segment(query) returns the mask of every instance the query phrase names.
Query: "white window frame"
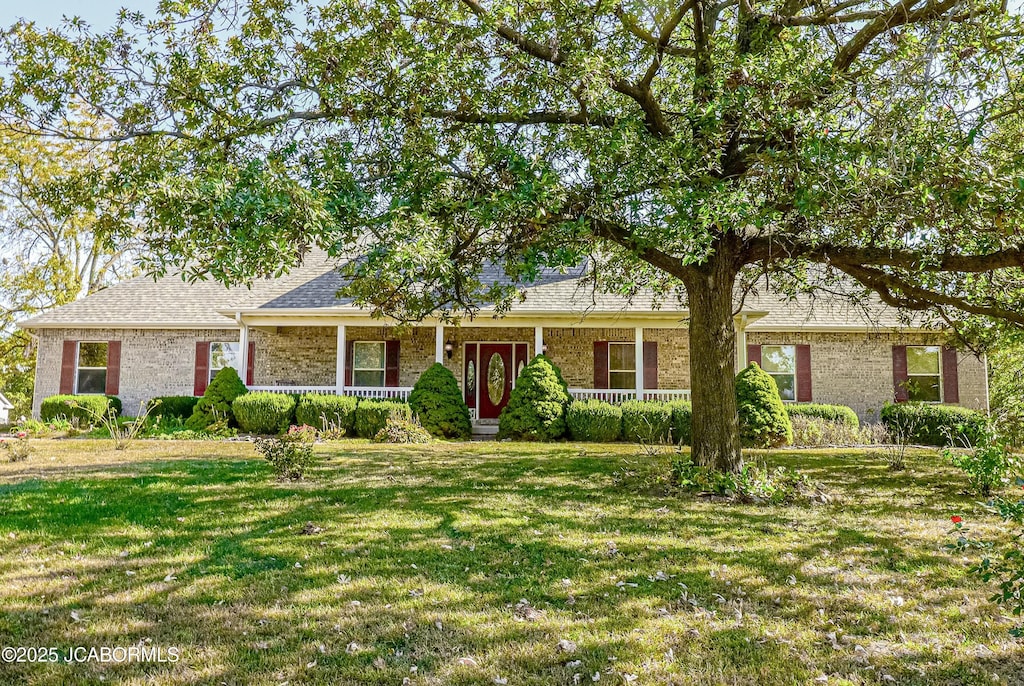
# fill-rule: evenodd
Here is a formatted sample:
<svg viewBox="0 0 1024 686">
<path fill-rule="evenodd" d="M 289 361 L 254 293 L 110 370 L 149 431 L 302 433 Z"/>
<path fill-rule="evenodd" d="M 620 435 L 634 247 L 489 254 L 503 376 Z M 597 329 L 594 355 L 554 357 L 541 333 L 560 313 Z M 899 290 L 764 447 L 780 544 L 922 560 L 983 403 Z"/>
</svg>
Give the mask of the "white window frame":
<svg viewBox="0 0 1024 686">
<path fill-rule="evenodd" d="M 356 384 L 356 376 L 358 372 L 379 372 L 381 376 L 381 384 L 378 386 L 370 386 L 367 388 L 381 388 L 386 386 L 387 348 L 386 341 L 353 341 L 352 358 L 352 383 L 353 387 L 367 387 Z M 358 357 L 356 354 L 356 345 L 379 345 L 381 348 L 381 362 L 382 366 L 379 368 L 361 368 L 356 366 L 356 361 Z"/>
<path fill-rule="evenodd" d="M 944 391 L 942 363 L 942 347 L 937 345 L 906 345 L 908 355 L 907 374 L 907 397 L 909 402 L 918 402 L 928 404 L 941 404 L 943 401 Z M 933 348 L 936 350 L 937 374 L 911 374 L 909 367 L 909 351 L 915 348 Z M 914 400 L 910 398 L 911 392 L 910 383 L 917 377 L 931 378 L 937 377 L 938 381 L 938 400 Z"/>
<path fill-rule="evenodd" d="M 611 390 L 627 390 L 636 388 L 636 343 L 627 341 L 608 341 L 608 388 Z M 633 362 L 633 367 L 628 369 L 617 369 L 612 367 L 612 346 L 627 346 L 631 349 L 630 354 L 625 358 Z M 620 387 L 612 386 L 612 377 L 613 373 L 623 374 L 627 373 L 631 375 L 628 385 Z"/>
<path fill-rule="evenodd" d="M 105 390 L 98 393 L 81 393 L 79 390 L 79 374 L 81 370 L 88 370 L 93 371 L 101 369 L 104 370 L 104 387 L 106 387 L 106 383 L 109 366 L 105 365 L 102 367 L 84 367 L 80 366 L 81 352 L 81 346 L 84 344 L 100 344 L 108 346 L 107 351 L 109 357 L 109 341 L 94 341 L 78 341 L 76 348 L 75 371 L 75 382 L 74 393 L 77 395 L 105 395 Z"/>
<path fill-rule="evenodd" d="M 771 376 L 775 382 L 777 389 L 779 388 L 778 381 L 774 378 L 777 376 L 792 376 L 793 382 L 793 399 L 781 398 L 781 389 L 779 389 L 780 397 L 784 403 L 796 403 L 798 391 L 797 386 L 798 381 L 797 376 L 796 344 L 763 344 L 761 347 L 761 366 L 763 371 Z M 777 373 L 770 372 L 764 369 L 763 362 L 765 358 L 765 348 L 771 348 L 788 349 L 792 351 L 793 371 L 791 374 Z"/>
<path fill-rule="evenodd" d="M 243 370 L 239 369 L 241 362 L 241 343 L 238 341 L 212 341 L 210 344 L 208 364 L 208 383 L 212 383 L 213 379 L 218 371 L 226 367 L 218 367 L 215 371 L 214 366 L 214 345 L 233 345 L 237 347 L 234 365 L 225 365 L 234 368 L 244 382 L 245 379 Z"/>
</svg>

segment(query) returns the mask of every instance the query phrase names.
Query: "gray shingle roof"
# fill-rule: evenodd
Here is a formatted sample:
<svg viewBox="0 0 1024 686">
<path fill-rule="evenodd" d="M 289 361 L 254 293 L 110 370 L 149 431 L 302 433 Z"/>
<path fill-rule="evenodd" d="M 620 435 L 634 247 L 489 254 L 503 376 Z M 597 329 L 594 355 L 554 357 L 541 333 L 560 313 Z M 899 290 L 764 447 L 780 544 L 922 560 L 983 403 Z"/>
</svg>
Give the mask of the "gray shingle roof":
<svg viewBox="0 0 1024 686">
<path fill-rule="evenodd" d="M 226 287 L 213 281 L 185 282 L 179 274 L 159 278 L 141 277 L 122 282 L 82 299 L 19 323 L 23 328 L 66 327 L 94 327 L 205 328 L 236 325 L 229 314 L 235 311 L 329 310 L 358 311 L 348 299 L 337 298 L 336 292 L 346 282 L 334 268 L 337 263 L 321 251 L 307 255 L 302 265 L 280 278 L 259 280 L 250 287 Z M 655 311 L 687 313 L 685 306 L 670 302 L 657 303 L 651 292 L 643 292 L 630 299 L 621 296 L 595 292 L 585 277 L 585 265 L 563 272 L 544 270 L 536 282 L 525 288 L 525 300 L 514 305 L 512 312 L 564 313 L 578 315 L 590 313 L 641 314 Z M 770 293 L 747 297 L 743 310 L 767 315 L 750 325 L 750 330 L 817 328 L 898 328 L 905 323 L 896 311 L 873 301 L 863 308 L 844 302 L 825 302 L 801 296 L 791 302 Z M 500 269 L 493 267 L 484 273 L 485 280 L 507 280 Z"/>
</svg>

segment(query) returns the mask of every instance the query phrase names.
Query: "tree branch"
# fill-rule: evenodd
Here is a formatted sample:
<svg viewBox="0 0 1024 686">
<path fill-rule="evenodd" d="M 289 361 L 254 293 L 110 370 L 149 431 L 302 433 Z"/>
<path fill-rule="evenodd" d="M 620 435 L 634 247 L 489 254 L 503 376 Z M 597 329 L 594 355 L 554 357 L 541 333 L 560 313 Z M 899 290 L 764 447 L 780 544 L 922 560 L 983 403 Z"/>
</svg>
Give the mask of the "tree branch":
<svg viewBox="0 0 1024 686">
<path fill-rule="evenodd" d="M 980 305 L 961 298 L 918 286 L 880 269 L 851 265 L 836 265 L 839 269 L 878 294 L 884 303 L 893 307 L 920 311 L 934 309 L 936 305 L 946 306 L 977 315 L 1008 320 L 1024 327 L 1024 312 L 994 305 Z"/>
<path fill-rule="evenodd" d="M 940 16 L 947 11 L 957 6 L 962 0 L 928 0 L 924 6 L 917 9 L 911 9 L 921 0 L 903 0 L 883 11 L 857 32 L 839 51 L 833 61 L 833 70 L 838 73 L 845 73 L 874 39 L 886 31 L 895 27 L 907 24 L 920 23 Z"/>
<path fill-rule="evenodd" d="M 524 53 L 554 65 L 561 66 L 565 58 L 556 47 L 545 45 L 531 39 L 502 22 L 497 22 L 492 25 L 495 32 L 504 39 L 515 46 Z M 461 0 L 473 13 L 485 23 L 490 22 L 490 14 L 475 0 Z"/>
</svg>

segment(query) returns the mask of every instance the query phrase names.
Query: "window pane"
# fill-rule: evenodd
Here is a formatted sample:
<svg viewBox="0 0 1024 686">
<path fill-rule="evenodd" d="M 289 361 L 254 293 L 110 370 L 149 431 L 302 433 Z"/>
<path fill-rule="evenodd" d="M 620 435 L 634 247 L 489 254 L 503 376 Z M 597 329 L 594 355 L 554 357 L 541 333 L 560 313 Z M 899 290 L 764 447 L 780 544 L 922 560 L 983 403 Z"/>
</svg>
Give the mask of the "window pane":
<svg viewBox="0 0 1024 686">
<path fill-rule="evenodd" d="M 636 385 L 636 375 L 632 370 L 627 372 L 610 372 L 609 377 L 609 387 L 612 389 L 635 389 Z"/>
<path fill-rule="evenodd" d="M 506 370 L 504 360 L 500 354 L 494 352 L 488 362 L 487 369 L 487 386 L 488 398 L 491 404 L 496 406 L 500 404 L 504 397 L 506 385 Z"/>
<path fill-rule="evenodd" d="M 107 365 L 107 343 L 103 342 L 81 342 L 79 348 L 79 354 L 78 367 L 100 367 L 105 368 Z"/>
<path fill-rule="evenodd" d="M 466 379 L 467 390 L 471 392 L 475 391 L 475 378 L 476 374 L 475 363 L 472 359 L 467 362 Z"/>
<path fill-rule="evenodd" d="M 384 374 L 383 370 L 377 371 L 372 370 L 366 371 L 355 370 L 353 373 L 353 382 L 355 386 L 366 387 L 384 387 Z"/>
<path fill-rule="evenodd" d="M 938 375 L 939 371 L 939 350 L 938 346 L 907 346 L 907 357 L 908 373 L 912 375 L 915 374 Z"/>
<path fill-rule="evenodd" d="M 222 368 L 230 366 L 238 370 L 239 350 L 239 343 L 233 343 L 223 342 L 217 343 L 211 343 L 211 359 L 210 363 L 211 377 Z"/>
<path fill-rule="evenodd" d="M 779 391 L 780 396 L 782 400 L 795 400 L 795 374 L 773 374 L 772 377 L 775 381 Z"/>
<path fill-rule="evenodd" d="M 923 402 L 940 402 L 941 398 L 940 389 L 940 378 L 937 376 L 912 376 L 907 383 L 908 395 L 909 400 Z"/>
<path fill-rule="evenodd" d="M 614 344 L 609 344 L 609 370 L 635 370 L 635 344 Z"/>
<path fill-rule="evenodd" d="M 101 394 L 105 393 L 106 387 L 106 368 L 102 369 L 80 369 L 78 373 L 78 387 L 77 392 L 80 394 Z"/>
<path fill-rule="evenodd" d="M 368 369 L 372 370 L 384 368 L 384 344 L 381 342 L 355 342 L 353 349 L 353 364 L 355 369 Z"/>
<path fill-rule="evenodd" d="M 762 369 L 771 374 L 795 374 L 795 346 L 762 346 Z"/>
</svg>

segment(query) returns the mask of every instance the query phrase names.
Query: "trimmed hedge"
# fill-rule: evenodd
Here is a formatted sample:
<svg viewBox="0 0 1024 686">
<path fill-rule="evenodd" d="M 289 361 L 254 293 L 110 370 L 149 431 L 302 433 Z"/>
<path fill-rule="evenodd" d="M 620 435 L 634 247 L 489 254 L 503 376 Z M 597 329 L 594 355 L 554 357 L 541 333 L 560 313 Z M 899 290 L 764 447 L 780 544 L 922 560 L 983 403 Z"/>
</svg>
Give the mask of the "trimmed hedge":
<svg viewBox="0 0 1024 686">
<path fill-rule="evenodd" d="M 517 380 L 508 403 L 499 416 L 498 438 L 510 438 L 520 440 L 550 441 L 560 438 L 566 433 L 565 410 L 571 399 L 559 369 L 545 355 L 538 355 L 526 365 Z"/>
<path fill-rule="evenodd" d="M 691 402 L 685 401 L 672 401 L 667 404 L 671 409 L 671 439 L 674 444 L 679 445 L 692 445 L 692 406 Z"/>
<path fill-rule="evenodd" d="M 344 430 L 346 436 L 352 436 L 358 398 L 351 396 L 344 396 L 317 394 L 308 394 L 300 397 L 295 412 L 296 423 L 300 425 L 309 425 L 322 432 L 330 425 Z"/>
<path fill-rule="evenodd" d="M 121 415 L 122 407 L 120 399 L 115 396 L 93 395 L 55 395 L 46 398 L 41 402 L 40 416 L 42 421 L 47 422 L 63 416 L 70 421 L 77 420 L 90 424 L 96 421 L 96 415 L 103 415 L 112 409 L 116 415 Z"/>
<path fill-rule="evenodd" d="M 434 363 L 417 380 L 408 400 L 410 407 L 424 429 L 432 435 L 440 438 L 469 439 L 472 433 L 472 428 L 469 410 L 454 374 L 440 363 Z"/>
<path fill-rule="evenodd" d="M 573 401 L 566 410 L 566 422 L 569 434 L 572 439 L 579 441 L 604 442 L 612 442 L 620 439 L 622 430 L 622 408 L 609 403 L 594 399 L 583 401 Z"/>
<path fill-rule="evenodd" d="M 389 418 L 411 421 L 412 417 L 412 412 L 410 407 L 407 403 L 382 400 L 361 400 L 356 407 L 354 415 L 354 432 L 358 437 L 373 439 L 386 427 Z"/>
<path fill-rule="evenodd" d="M 907 402 L 909 403 L 886 403 L 881 412 L 881 420 L 894 440 L 902 439 L 907 442 L 924 445 L 939 446 L 953 445 L 959 447 L 965 444 L 976 445 L 982 440 L 986 429 L 987 418 L 984 413 L 957 406 Z"/>
<path fill-rule="evenodd" d="M 232 410 L 240 428 L 249 433 L 270 435 L 285 432 L 294 421 L 296 404 L 295 398 L 289 394 L 269 392 L 249 392 L 239 396 L 232 402 Z"/>
<path fill-rule="evenodd" d="M 149 416 L 156 418 L 162 416 L 178 418 L 184 420 L 189 418 L 193 413 L 196 405 L 201 398 L 193 396 L 160 396 L 152 399 L 147 403 L 147 407 L 150 411 Z"/>
<path fill-rule="evenodd" d="M 631 400 L 621 404 L 622 418 L 622 436 L 625 441 L 635 443 L 667 443 L 671 441 L 672 418 L 672 407 L 666 403 L 654 401 L 643 401 Z"/>
<path fill-rule="evenodd" d="M 247 389 L 234 368 L 226 366 L 217 373 L 196 405 L 192 414 L 185 423 L 186 428 L 195 431 L 203 431 L 216 422 L 226 420 L 230 427 L 236 424 L 233 412 L 231 408 L 232 404 L 237 397 L 247 393 Z"/>
<path fill-rule="evenodd" d="M 776 447 L 792 443 L 793 437 L 792 426 L 774 380 L 768 373 L 763 371 L 757 363 L 753 362 L 736 376 L 736 393 L 740 427 L 740 437 L 744 446 L 761 448 Z"/>
<path fill-rule="evenodd" d="M 783 405 L 791 418 L 795 416 L 813 417 L 843 424 L 855 429 L 860 427 L 859 419 L 855 411 L 849 406 L 809 403 Z"/>
</svg>

